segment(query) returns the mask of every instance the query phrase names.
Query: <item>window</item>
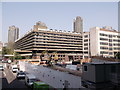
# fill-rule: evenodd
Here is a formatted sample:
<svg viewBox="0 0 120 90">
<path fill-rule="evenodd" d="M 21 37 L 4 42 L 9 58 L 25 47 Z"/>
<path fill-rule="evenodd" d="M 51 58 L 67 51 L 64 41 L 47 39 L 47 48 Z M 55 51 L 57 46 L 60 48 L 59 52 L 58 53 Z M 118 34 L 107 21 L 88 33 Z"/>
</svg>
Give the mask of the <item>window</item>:
<svg viewBox="0 0 120 90">
<path fill-rule="evenodd" d="M 88 46 L 88 43 L 87 43 L 85 44 L 84 45 L 84 46 Z"/>
<path fill-rule="evenodd" d="M 87 66 L 84 66 L 84 71 L 87 71 Z"/>
<path fill-rule="evenodd" d="M 112 55 L 114 53 L 110 52 L 109 51 L 109 55 Z"/>
<path fill-rule="evenodd" d="M 100 33 L 100 36 L 109 36 L 106 34 Z"/>
<path fill-rule="evenodd" d="M 83 36 L 86 38 L 89 36 L 87 35 Z"/>
<path fill-rule="evenodd" d="M 100 47 L 100 49 L 108 49 L 108 47 Z"/>
<path fill-rule="evenodd" d="M 85 48 L 84 49 L 84 50 L 88 50 L 88 47 L 87 47 Z"/>
<path fill-rule="evenodd" d="M 85 39 L 84 42 L 88 42 L 88 39 Z"/>
<path fill-rule="evenodd" d="M 110 44 L 109 42 L 109 46 L 112 46 L 111 42 Z"/>
<path fill-rule="evenodd" d="M 112 50 L 112 48 L 109 48 L 109 50 Z"/>
<path fill-rule="evenodd" d="M 108 41 L 108 39 L 104 38 L 100 38 L 100 40 Z"/>
<path fill-rule="evenodd" d="M 112 42 L 112 39 L 109 39 L 109 42 Z"/>
<path fill-rule="evenodd" d="M 99 51 L 101 52 L 99 53 L 103 55 L 104 54 L 108 54 L 108 52 L 103 51 Z"/>
<path fill-rule="evenodd" d="M 100 45 L 108 45 L 108 43 L 104 42 L 100 42 Z"/>
<path fill-rule="evenodd" d="M 112 35 L 109 35 L 109 38 L 112 38 Z"/>
</svg>

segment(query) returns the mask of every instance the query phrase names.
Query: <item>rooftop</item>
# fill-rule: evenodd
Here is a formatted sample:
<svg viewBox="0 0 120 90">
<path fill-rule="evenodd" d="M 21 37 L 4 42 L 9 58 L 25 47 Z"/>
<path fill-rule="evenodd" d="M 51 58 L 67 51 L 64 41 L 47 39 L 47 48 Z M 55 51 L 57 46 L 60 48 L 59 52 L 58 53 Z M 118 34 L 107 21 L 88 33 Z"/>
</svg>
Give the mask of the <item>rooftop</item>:
<svg viewBox="0 0 120 90">
<path fill-rule="evenodd" d="M 88 63 L 82 63 L 85 64 L 97 65 L 110 64 L 120 64 L 120 62 L 92 62 Z"/>
</svg>

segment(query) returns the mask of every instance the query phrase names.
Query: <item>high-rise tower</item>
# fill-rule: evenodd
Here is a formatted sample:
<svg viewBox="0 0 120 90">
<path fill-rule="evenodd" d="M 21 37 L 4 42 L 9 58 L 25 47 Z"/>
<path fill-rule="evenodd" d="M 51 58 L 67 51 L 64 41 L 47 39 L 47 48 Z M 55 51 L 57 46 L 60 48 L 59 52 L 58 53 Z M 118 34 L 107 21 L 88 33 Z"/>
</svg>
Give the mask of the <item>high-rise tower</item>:
<svg viewBox="0 0 120 90">
<path fill-rule="evenodd" d="M 82 33 L 83 31 L 83 19 L 79 16 L 77 16 L 75 20 L 74 18 L 73 24 L 73 28 L 74 32 L 78 33 Z"/>
<path fill-rule="evenodd" d="M 13 25 L 14 26 L 10 26 L 8 32 L 8 46 L 11 48 L 13 48 L 13 45 L 16 39 L 17 40 L 19 37 L 19 28 L 18 28 Z"/>
<path fill-rule="evenodd" d="M 43 29 L 47 29 L 47 28 L 46 24 L 40 21 L 39 20 L 36 24 L 35 26 L 34 24 L 34 30 Z"/>
</svg>

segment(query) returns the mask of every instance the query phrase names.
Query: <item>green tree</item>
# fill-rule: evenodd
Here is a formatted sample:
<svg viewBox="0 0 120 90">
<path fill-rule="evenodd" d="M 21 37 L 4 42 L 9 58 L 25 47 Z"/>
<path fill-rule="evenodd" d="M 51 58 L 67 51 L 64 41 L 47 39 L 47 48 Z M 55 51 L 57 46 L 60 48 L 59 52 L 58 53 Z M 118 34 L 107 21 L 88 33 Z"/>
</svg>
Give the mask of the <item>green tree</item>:
<svg viewBox="0 0 120 90">
<path fill-rule="evenodd" d="M 7 47 L 3 47 L 2 50 L 2 55 L 4 56 L 6 54 L 12 54 L 13 56 L 14 50 L 12 49 Z"/>
<path fill-rule="evenodd" d="M 16 52 L 14 52 L 14 59 L 19 60 L 17 59 L 22 59 L 22 55 L 21 57 L 20 54 Z"/>
<path fill-rule="evenodd" d="M 119 58 L 120 60 L 120 52 L 118 52 L 116 56 L 118 60 Z"/>
</svg>

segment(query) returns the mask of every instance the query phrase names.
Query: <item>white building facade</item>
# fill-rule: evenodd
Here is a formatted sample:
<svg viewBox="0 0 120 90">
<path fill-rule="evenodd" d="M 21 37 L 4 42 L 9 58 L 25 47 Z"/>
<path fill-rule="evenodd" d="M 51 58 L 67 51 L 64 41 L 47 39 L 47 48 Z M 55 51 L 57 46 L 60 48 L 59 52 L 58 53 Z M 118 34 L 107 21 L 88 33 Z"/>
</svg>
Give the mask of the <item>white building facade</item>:
<svg viewBox="0 0 120 90">
<path fill-rule="evenodd" d="M 96 27 L 90 28 L 90 32 L 84 32 L 83 37 L 84 45 L 83 43 L 84 57 L 89 56 L 87 57 L 94 56 L 98 56 L 111 57 L 115 57 L 118 52 L 120 52 L 120 32 L 117 31 L 112 29 L 112 27 L 106 27 L 108 26 L 101 28 L 100 27 Z M 87 52 L 89 53 L 86 53 Z"/>
</svg>

